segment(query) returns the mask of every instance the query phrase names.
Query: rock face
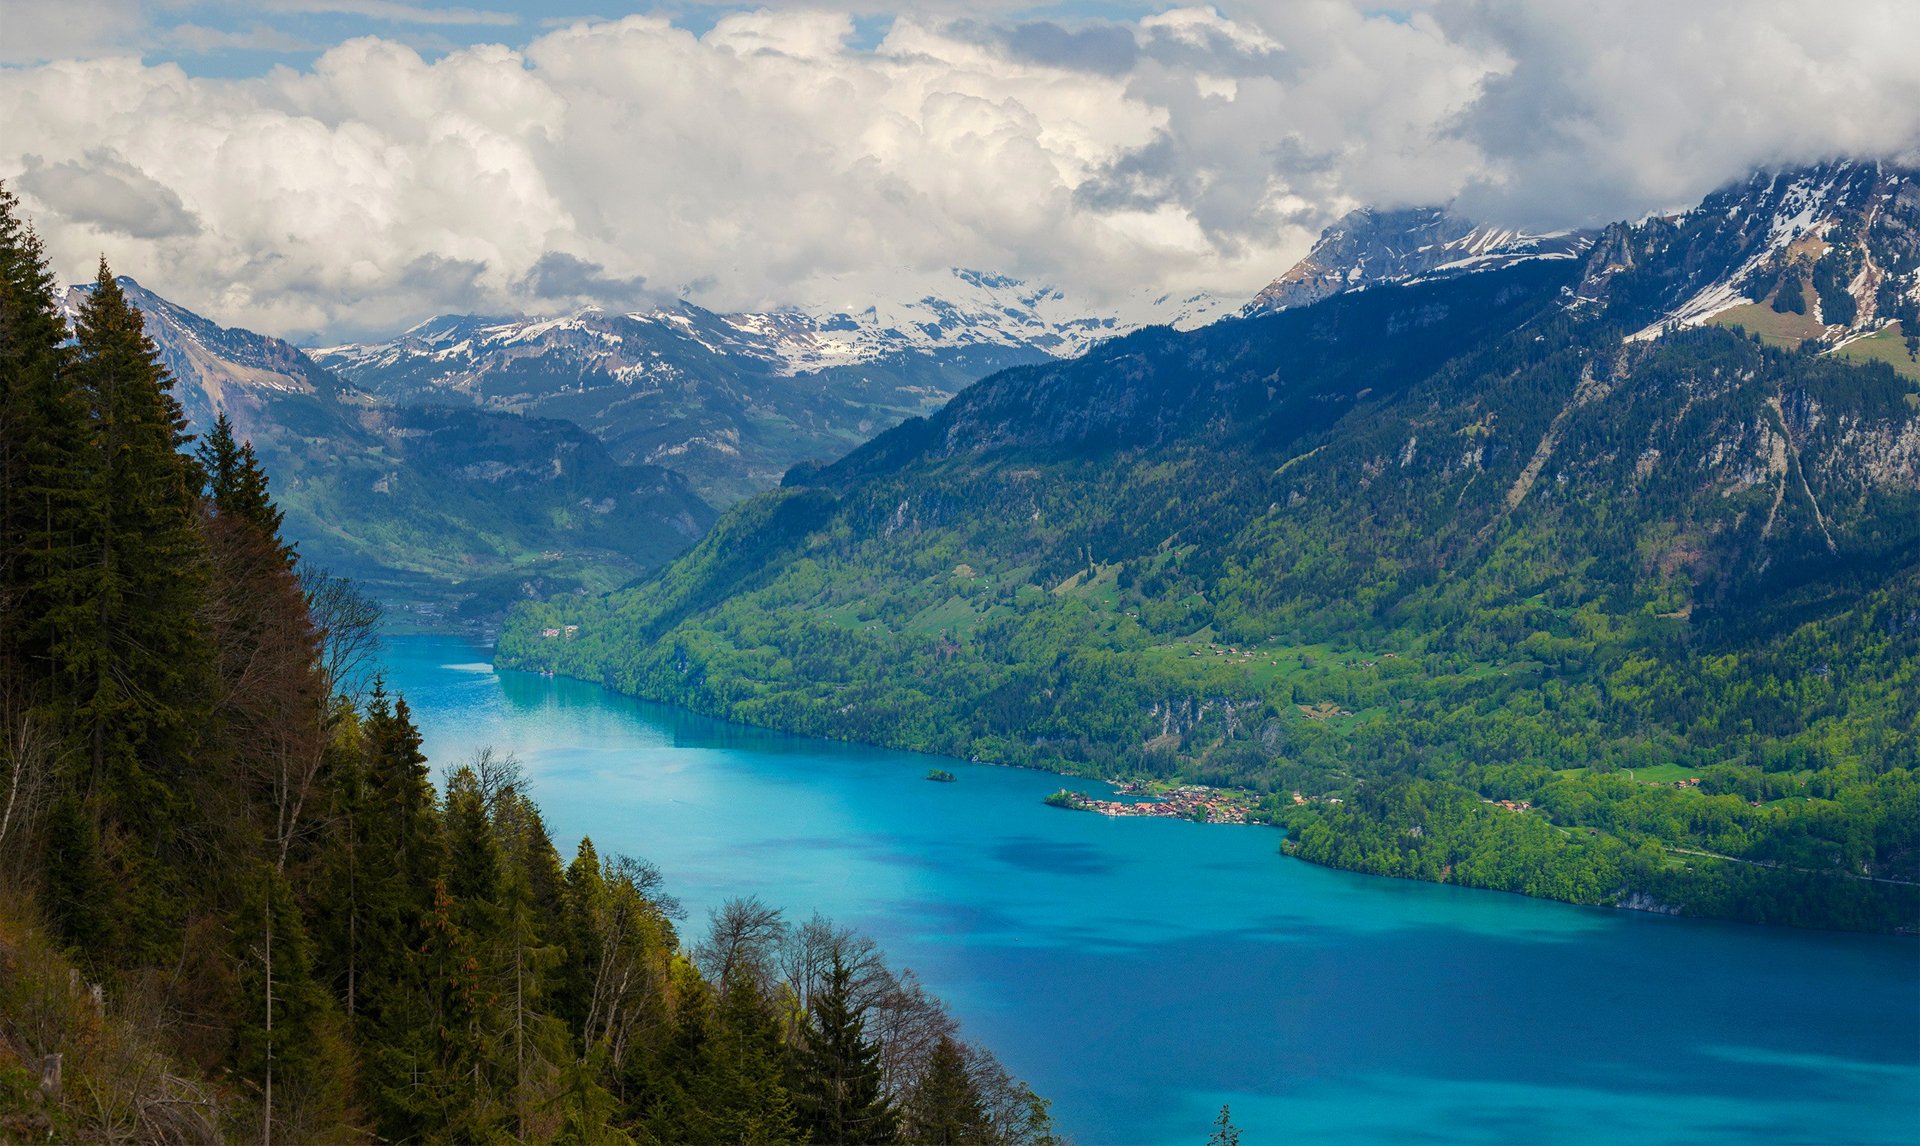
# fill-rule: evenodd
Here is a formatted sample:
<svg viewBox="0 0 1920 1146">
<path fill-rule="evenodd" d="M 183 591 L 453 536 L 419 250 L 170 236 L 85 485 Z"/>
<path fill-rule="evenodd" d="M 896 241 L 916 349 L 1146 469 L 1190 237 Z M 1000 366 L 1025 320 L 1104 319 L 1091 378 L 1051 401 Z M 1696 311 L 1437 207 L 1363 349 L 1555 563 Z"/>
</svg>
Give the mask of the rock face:
<svg viewBox="0 0 1920 1146">
<path fill-rule="evenodd" d="M 771 486 L 796 462 L 830 460 L 908 417 L 932 412 L 968 383 L 1009 366 L 1076 355 L 1099 342 L 1149 323 L 1197 326 L 1226 311 L 1225 304 L 1205 294 L 1182 297 L 1140 294 L 1108 307 L 1089 306 L 1052 287 L 979 271 L 955 270 L 936 294 L 849 310 L 826 308 L 721 314 L 685 303 L 651 311 L 616 313 L 592 306 L 555 318 L 441 316 L 386 342 L 312 349 L 313 360 L 373 393 L 403 404 L 462 402 L 573 420 L 601 438 L 621 461 L 663 464 L 684 472 L 708 498 L 724 503 Z"/>
<path fill-rule="evenodd" d="M 1240 313 L 1250 317 L 1310 304 L 1335 294 L 1388 283 L 1402 283 L 1504 268 L 1533 259 L 1567 259 L 1579 257 L 1592 242 L 1591 232 L 1569 231 L 1536 234 L 1505 228 L 1479 226 L 1441 207 L 1423 207 L 1389 211 L 1365 208 L 1350 213 L 1324 231 L 1310 254 L 1265 288 Z"/>
</svg>

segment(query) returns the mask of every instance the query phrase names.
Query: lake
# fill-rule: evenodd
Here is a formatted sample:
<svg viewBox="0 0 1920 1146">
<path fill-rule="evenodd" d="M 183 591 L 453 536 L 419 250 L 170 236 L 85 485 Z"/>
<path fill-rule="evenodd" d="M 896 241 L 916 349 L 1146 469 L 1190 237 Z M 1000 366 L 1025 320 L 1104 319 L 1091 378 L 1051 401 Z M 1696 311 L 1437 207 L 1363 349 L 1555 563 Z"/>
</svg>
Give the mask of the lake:
<svg viewBox="0 0 1920 1146">
<path fill-rule="evenodd" d="M 965 1028 L 1049 1099 L 1062 1126 L 1081 1143 L 1203 1143 L 1220 1104 L 1229 1103 L 1245 1141 L 1538 1142 L 1920 1142 L 1920 943 L 1909 939 L 1781 930 L 1660 917 L 1331 871 L 1279 856 L 1276 829 L 1104 817 L 1043 806 L 1060 777 L 748 729 L 617 696 L 581 682 L 491 671 L 487 647 L 451 637 L 391 638 L 388 683 L 412 704 L 437 771 L 487 745 L 516 753 L 566 858 L 579 838 L 654 861 L 689 911 L 683 934 L 702 931 L 707 909 L 734 895 L 756 895 L 801 920 L 817 911 L 872 935 L 948 1002 Z M 933 765 L 958 774 L 951 785 L 923 779 Z"/>
</svg>

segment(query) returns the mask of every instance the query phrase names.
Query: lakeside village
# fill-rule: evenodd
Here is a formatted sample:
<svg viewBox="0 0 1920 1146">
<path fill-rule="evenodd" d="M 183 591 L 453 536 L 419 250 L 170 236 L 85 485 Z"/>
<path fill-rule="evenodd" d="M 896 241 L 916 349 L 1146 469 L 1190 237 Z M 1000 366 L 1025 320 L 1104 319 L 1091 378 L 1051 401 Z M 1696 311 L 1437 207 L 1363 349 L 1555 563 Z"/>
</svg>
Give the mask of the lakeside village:
<svg viewBox="0 0 1920 1146">
<path fill-rule="evenodd" d="M 1252 793 L 1194 785 L 1173 786 L 1150 782 L 1125 782 L 1115 785 L 1115 795 L 1139 797 L 1136 801 L 1096 799 L 1083 792 L 1062 789 L 1046 797 L 1044 802 L 1051 806 L 1112 816 L 1177 818 L 1211 823 L 1244 824 L 1258 821 L 1252 819 L 1254 797 Z"/>
</svg>

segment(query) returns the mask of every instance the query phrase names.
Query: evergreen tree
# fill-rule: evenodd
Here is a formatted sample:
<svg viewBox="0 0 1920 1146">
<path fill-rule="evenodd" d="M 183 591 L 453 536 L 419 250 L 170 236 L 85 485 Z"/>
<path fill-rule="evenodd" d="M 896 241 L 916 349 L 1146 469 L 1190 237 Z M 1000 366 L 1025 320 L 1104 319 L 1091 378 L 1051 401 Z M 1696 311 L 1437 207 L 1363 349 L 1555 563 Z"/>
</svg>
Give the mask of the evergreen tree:
<svg viewBox="0 0 1920 1146">
<path fill-rule="evenodd" d="M 36 413 L 37 403 L 45 401 L 57 385 L 64 356 L 61 347 L 67 333 L 57 307 L 54 279 L 47 267 L 40 240 L 18 213 L 18 198 L 0 182 L 0 685 L 12 697 L 24 682 L 22 640 L 29 566 L 21 560 L 29 511 L 28 489 L 33 448 L 51 430 Z M 69 446 L 77 445 L 78 434 L 71 427 L 66 437 Z M 78 426 L 77 406 L 70 406 L 72 427 Z"/>
<path fill-rule="evenodd" d="M 860 1144 L 890 1143 L 896 1139 L 896 1115 L 884 1091 L 879 1047 L 864 1036 L 864 1011 L 852 998 L 851 972 L 836 950 L 833 955 L 824 987 L 816 996 L 802 1034 L 793 1092 L 801 1128 L 816 1142 Z"/>
<path fill-rule="evenodd" d="M 333 1004 L 313 973 L 313 947 L 287 879 L 270 864 L 260 863 L 247 882 L 250 887 L 234 920 L 242 1011 L 232 1058 L 237 1071 L 261 1088 L 263 1139 L 287 1137 L 290 1127 L 328 1121 L 344 1113 L 345 1049 Z"/>
<path fill-rule="evenodd" d="M 1223 1104 L 1213 1126 L 1208 1142 L 1208 1146 L 1239 1146 L 1241 1131 L 1231 1123 L 1229 1105 Z"/>
<path fill-rule="evenodd" d="M 42 865 L 44 872 L 44 906 L 57 933 L 77 948 L 86 962 L 96 963 L 113 947 L 116 931 L 111 907 L 115 898 L 111 876 L 104 864 L 93 819 L 87 814 L 77 793 L 69 791 L 56 801 L 48 814 Z"/>
<path fill-rule="evenodd" d="M 356 1034 L 367 1055 L 376 1119 L 385 1137 L 408 1138 L 464 1109 L 463 1091 L 455 1093 L 443 1067 L 460 1055 L 446 1044 L 462 1035 L 446 1023 L 465 1025 L 458 1004 L 464 994 L 456 964 L 466 956 L 443 878 L 441 825 L 420 742 L 404 699 L 391 700 L 377 684 L 363 726 L 365 785 L 359 814 L 362 938 L 355 950 Z"/>
<path fill-rule="evenodd" d="M 271 499 L 268 481 L 250 442 L 237 442 L 226 414 L 221 412 L 195 454 L 206 479 L 206 494 L 215 514 L 222 518 L 246 522 L 272 543 L 284 561 L 291 565 L 296 555 L 294 547 L 284 543 L 281 534 L 284 516 Z"/>
<path fill-rule="evenodd" d="M 592 1043 L 593 999 L 602 946 L 597 920 L 603 915 L 606 895 L 599 856 L 590 837 L 583 837 L 565 875 L 562 941 L 565 948 L 565 965 L 555 991 L 555 1010 L 586 1047 Z"/>
<path fill-rule="evenodd" d="M 96 784 L 107 783 L 130 818 L 165 809 L 172 794 L 162 782 L 162 768 L 177 768 L 192 737 L 194 696 L 187 678 L 204 650 L 196 613 L 203 577 L 194 520 L 192 471 L 178 449 L 187 442 L 184 417 L 138 311 L 131 306 L 103 259 L 94 286 L 78 309 L 73 375 L 89 408 L 90 432 L 87 590 L 57 653 L 63 670 L 76 680 L 76 719 L 84 730 Z"/>
<path fill-rule="evenodd" d="M 918 1146 L 955 1146 L 990 1143 L 993 1139 L 982 1096 L 967 1067 L 966 1059 L 960 1047 L 950 1037 L 942 1036 L 936 1045 L 906 1101 L 907 1140 Z"/>
<path fill-rule="evenodd" d="M 209 705 L 207 642 L 199 613 L 205 586 L 203 551 L 194 518 L 197 482 L 179 449 L 186 441 L 184 420 L 138 311 L 131 306 L 103 260 L 94 287 L 79 307 L 70 375 L 88 410 L 83 469 L 65 476 L 78 481 L 73 537 L 80 560 L 56 571 L 44 620 L 51 673 L 84 775 L 79 778 L 116 875 L 117 909 L 130 925 L 127 938 L 143 953 L 161 956 L 178 941 L 179 898 L 168 892 L 170 839 L 182 822 L 180 790 Z"/>
<path fill-rule="evenodd" d="M 0 696 L 14 712 L 31 704 L 45 705 L 55 698 L 51 648 L 59 634 L 53 618 L 72 614 L 71 599 L 79 593 L 77 569 L 84 564 L 81 524 L 87 509 L 83 493 L 87 463 L 86 407 L 68 371 L 67 329 L 40 240 L 18 213 L 18 199 L 0 183 Z"/>
</svg>

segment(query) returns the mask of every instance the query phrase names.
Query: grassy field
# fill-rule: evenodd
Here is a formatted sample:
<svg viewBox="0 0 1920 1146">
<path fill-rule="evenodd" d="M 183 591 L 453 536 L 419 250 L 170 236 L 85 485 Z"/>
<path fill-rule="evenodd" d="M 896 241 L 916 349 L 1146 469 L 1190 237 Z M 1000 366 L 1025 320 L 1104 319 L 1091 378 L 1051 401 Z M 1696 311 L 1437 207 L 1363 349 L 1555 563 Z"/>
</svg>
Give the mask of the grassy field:
<svg viewBox="0 0 1920 1146">
<path fill-rule="evenodd" d="M 1819 337 L 1824 333 L 1824 327 L 1808 315 L 1777 312 L 1767 305 L 1755 303 L 1733 307 L 1708 319 L 1710 324 L 1741 330 L 1757 335 L 1768 345 L 1791 349 L 1796 347 L 1805 339 Z"/>
<path fill-rule="evenodd" d="M 1904 333 L 1898 322 L 1872 335 L 1855 340 L 1832 352 L 1837 357 L 1858 361 L 1884 361 L 1904 376 L 1920 382 L 1920 364 L 1908 355 L 1904 342 Z"/>
</svg>

